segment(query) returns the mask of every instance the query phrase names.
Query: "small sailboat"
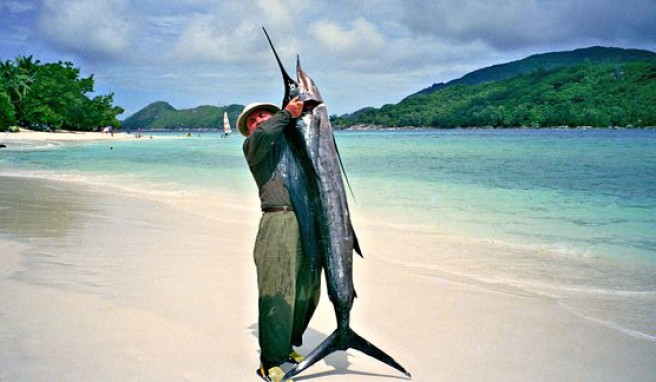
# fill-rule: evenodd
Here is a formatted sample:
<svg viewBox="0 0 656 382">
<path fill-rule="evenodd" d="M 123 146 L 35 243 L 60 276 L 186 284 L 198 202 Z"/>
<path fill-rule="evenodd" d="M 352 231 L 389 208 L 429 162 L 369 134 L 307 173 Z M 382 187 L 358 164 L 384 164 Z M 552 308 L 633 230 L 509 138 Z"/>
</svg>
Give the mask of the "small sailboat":
<svg viewBox="0 0 656 382">
<path fill-rule="evenodd" d="M 231 128 L 227 112 L 224 112 L 223 118 L 223 122 L 224 128 L 222 138 L 225 138 L 230 136 L 232 131 Z"/>
</svg>

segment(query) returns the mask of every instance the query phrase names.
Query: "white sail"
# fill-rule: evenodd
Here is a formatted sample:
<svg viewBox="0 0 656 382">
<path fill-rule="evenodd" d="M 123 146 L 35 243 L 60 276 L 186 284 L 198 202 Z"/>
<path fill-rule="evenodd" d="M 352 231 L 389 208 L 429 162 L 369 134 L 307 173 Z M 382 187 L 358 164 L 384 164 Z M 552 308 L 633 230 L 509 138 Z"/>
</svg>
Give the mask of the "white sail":
<svg viewBox="0 0 656 382">
<path fill-rule="evenodd" d="M 223 118 L 224 130 L 224 135 L 228 135 L 231 134 L 231 130 L 230 123 L 229 121 L 227 112 L 224 112 Z"/>
</svg>

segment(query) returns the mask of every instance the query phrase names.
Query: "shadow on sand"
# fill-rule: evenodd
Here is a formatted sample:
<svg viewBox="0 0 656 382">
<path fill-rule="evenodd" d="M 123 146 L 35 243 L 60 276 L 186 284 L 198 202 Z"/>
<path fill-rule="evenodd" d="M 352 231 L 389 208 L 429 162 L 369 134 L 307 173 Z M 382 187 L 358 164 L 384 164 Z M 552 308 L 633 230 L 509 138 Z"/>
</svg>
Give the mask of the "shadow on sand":
<svg viewBox="0 0 656 382">
<path fill-rule="evenodd" d="M 358 375 L 385 378 L 404 380 L 410 380 L 407 377 L 398 375 L 373 373 L 365 372 L 361 371 L 349 370 L 351 363 L 348 358 L 353 356 L 348 353 L 357 351 L 350 349 L 347 351 L 337 351 L 327 356 L 319 362 L 323 362 L 334 370 L 312 374 L 312 366 L 298 375 L 293 377 L 294 381 L 299 381 L 310 380 L 316 378 L 341 375 L 345 376 L 352 375 Z M 298 349 L 300 354 L 307 354 L 320 344 L 329 335 L 308 327 L 304 335 L 304 344 Z M 254 337 L 258 338 L 258 327 L 256 322 L 249 327 Z M 286 364 L 281 367 L 286 373 L 292 366 L 292 364 Z"/>
</svg>

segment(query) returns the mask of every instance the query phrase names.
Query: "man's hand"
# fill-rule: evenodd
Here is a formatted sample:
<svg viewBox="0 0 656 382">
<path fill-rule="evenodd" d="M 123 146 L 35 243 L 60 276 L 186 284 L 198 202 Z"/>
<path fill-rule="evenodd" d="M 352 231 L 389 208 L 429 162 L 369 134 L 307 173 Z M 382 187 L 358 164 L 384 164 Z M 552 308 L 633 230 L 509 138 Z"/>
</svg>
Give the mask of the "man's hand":
<svg viewBox="0 0 656 382">
<path fill-rule="evenodd" d="M 285 110 L 288 111 L 292 118 L 297 118 L 302 114 L 304 103 L 297 98 L 299 97 L 295 97 L 286 105 Z"/>
</svg>

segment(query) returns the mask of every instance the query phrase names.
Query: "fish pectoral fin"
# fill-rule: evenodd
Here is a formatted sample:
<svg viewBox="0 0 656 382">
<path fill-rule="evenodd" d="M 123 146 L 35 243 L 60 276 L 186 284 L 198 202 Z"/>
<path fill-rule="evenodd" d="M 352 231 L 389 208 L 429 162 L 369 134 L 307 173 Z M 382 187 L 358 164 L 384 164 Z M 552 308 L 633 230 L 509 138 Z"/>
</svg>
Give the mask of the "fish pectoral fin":
<svg viewBox="0 0 656 382">
<path fill-rule="evenodd" d="M 355 252 L 363 258 L 365 258 L 364 257 L 360 248 L 359 243 L 357 236 L 353 230 L 354 245 L 353 248 Z"/>
</svg>

